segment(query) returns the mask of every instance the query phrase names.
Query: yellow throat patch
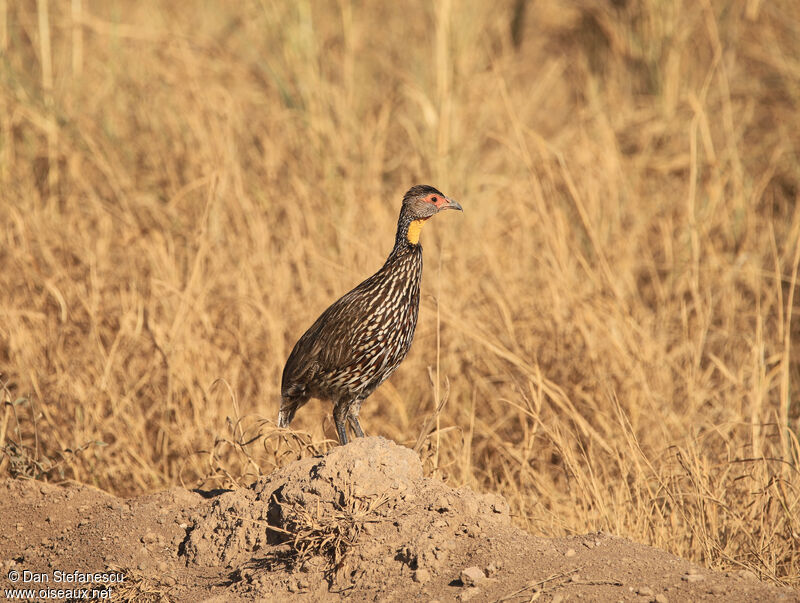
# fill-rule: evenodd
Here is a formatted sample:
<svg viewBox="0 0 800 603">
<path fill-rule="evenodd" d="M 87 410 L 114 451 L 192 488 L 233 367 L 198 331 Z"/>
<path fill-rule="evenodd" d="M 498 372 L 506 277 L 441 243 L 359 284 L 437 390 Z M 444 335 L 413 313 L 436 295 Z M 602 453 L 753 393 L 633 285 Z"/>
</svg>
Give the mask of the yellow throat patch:
<svg viewBox="0 0 800 603">
<path fill-rule="evenodd" d="M 409 243 L 414 244 L 418 244 L 421 230 L 423 225 L 424 225 L 425 219 L 419 219 L 411 222 L 408 229 L 407 234 L 407 239 Z"/>
</svg>

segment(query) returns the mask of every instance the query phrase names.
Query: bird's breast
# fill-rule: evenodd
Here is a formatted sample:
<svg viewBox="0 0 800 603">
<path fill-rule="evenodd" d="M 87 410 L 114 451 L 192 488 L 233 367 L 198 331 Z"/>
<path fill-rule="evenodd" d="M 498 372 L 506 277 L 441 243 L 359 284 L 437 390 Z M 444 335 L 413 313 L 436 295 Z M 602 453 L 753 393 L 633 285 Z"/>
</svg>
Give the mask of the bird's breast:
<svg viewBox="0 0 800 603">
<path fill-rule="evenodd" d="M 405 352 L 413 335 L 418 314 L 421 272 L 421 256 L 411 253 L 388 262 L 376 276 L 371 290 L 365 297 L 368 301 L 368 306 L 362 317 L 351 334 L 355 347 L 364 353 L 369 352 L 376 355 L 382 350 L 393 356 L 395 352 Z"/>
</svg>

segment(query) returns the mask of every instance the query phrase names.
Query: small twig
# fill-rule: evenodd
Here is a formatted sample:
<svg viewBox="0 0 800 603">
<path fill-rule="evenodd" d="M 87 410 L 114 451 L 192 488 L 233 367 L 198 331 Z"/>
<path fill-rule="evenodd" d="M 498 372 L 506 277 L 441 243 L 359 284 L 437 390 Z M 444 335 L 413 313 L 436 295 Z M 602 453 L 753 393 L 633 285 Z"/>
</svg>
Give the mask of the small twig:
<svg viewBox="0 0 800 603">
<path fill-rule="evenodd" d="M 581 569 L 581 567 L 577 567 L 559 574 L 555 574 L 537 582 L 530 582 L 525 586 L 516 591 L 496 600 L 495 603 L 501 603 L 509 600 L 521 594 L 526 591 L 534 589 L 547 583 L 568 576 L 577 572 Z"/>
</svg>

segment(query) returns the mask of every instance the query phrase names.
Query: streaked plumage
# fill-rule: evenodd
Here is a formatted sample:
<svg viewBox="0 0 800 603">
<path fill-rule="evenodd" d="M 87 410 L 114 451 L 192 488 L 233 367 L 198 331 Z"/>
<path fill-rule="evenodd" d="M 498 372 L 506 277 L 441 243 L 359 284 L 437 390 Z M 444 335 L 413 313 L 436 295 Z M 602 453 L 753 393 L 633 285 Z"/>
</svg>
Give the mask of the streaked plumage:
<svg viewBox="0 0 800 603">
<path fill-rule="evenodd" d="M 384 381 L 391 375 L 405 357 L 411 345 L 417 321 L 422 267 L 422 248 L 418 241 L 420 229 L 424 221 L 444 209 L 461 209 L 460 205 L 431 186 L 418 185 L 411 188 L 404 197 L 394 246 L 385 263 L 377 272 L 331 305 L 314 323 L 296 343 L 284 368 L 281 387 L 282 401 L 279 416 L 279 426 L 287 427 L 300 407 L 313 397 L 333 401 L 333 414 L 341 444 L 347 443 L 345 420 L 349 423 L 356 437 L 364 437 L 358 419 L 361 403 Z"/>
</svg>

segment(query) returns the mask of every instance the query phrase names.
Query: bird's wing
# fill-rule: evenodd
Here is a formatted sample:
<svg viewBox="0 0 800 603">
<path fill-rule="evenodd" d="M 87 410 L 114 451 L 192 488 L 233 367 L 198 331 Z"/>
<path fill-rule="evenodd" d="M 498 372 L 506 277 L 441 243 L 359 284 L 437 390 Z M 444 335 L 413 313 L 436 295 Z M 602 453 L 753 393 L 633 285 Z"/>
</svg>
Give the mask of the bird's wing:
<svg viewBox="0 0 800 603">
<path fill-rule="evenodd" d="M 284 389 L 293 382 L 309 379 L 317 371 L 335 372 L 347 366 L 352 359 L 352 352 L 360 346 L 365 335 L 359 327 L 360 320 L 368 311 L 370 304 L 370 285 L 371 277 L 342 297 L 327 308 L 297 342 L 291 353 L 284 370 L 283 381 Z"/>
</svg>

